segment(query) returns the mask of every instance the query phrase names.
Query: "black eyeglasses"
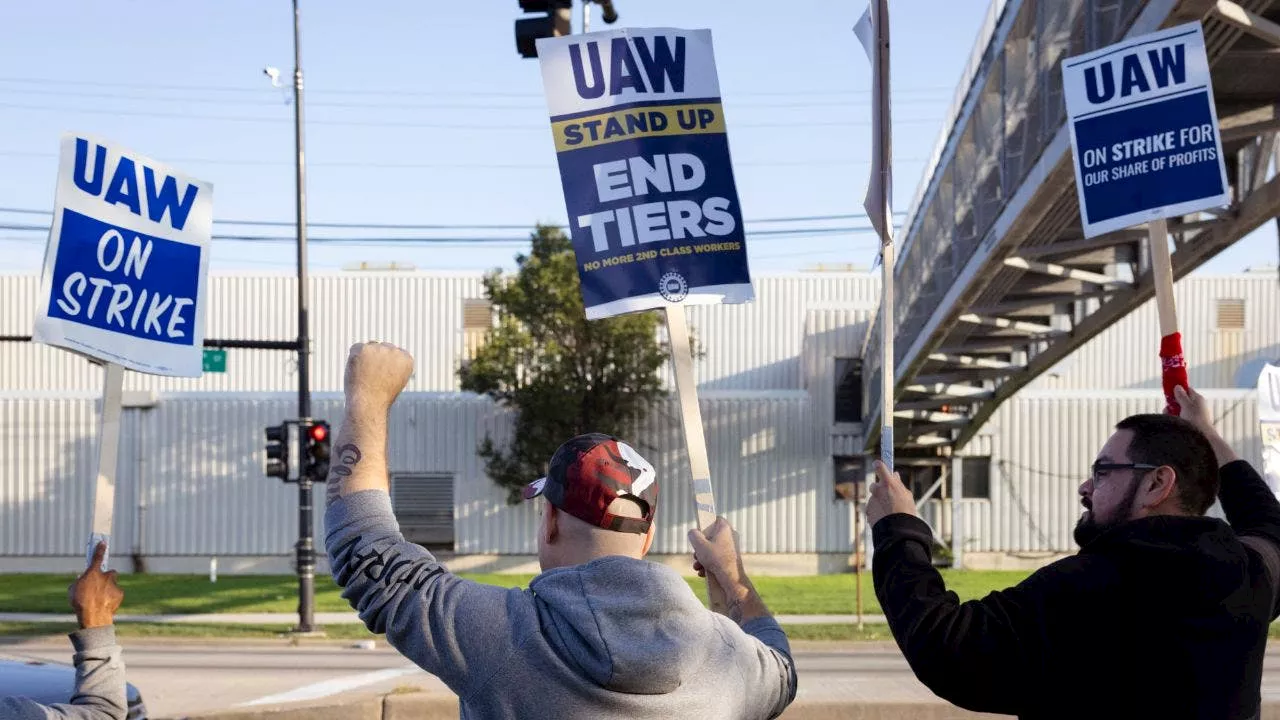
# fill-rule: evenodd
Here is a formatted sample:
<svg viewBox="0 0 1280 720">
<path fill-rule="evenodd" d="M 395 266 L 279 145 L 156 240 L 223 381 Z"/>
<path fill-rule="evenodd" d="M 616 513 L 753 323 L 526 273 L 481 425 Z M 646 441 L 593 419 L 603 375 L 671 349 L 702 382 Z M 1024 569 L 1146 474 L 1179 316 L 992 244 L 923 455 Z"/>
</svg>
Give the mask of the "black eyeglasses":
<svg viewBox="0 0 1280 720">
<path fill-rule="evenodd" d="M 1146 471 L 1156 469 L 1161 466 L 1139 463 L 1105 463 L 1095 462 L 1091 467 L 1091 474 L 1090 479 L 1096 484 L 1098 481 L 1100 472 L 1106 472 L 1116 470 L 1139 470 Z"/>
</svg>

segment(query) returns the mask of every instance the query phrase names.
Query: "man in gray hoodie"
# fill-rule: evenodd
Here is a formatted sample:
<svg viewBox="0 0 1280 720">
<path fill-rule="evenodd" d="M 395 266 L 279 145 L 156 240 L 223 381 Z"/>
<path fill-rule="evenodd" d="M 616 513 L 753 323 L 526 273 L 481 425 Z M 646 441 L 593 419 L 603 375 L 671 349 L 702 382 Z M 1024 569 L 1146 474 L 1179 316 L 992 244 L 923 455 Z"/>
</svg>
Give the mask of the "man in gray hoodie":
<svg viewBox="0 0 1280 720">
<path fill-rule="evenodd" d="M 331 460 L 326 517 L 326 545 L 334 578 L 367 627 L 429 673 L 437 676 L 460 697 L 461 718 L 774 718 L 795 699 L 796 676 L 787 639 L 745 575 L 732 530 L 721 517 L 706 533 L 690 531 L 698 574 L 707 576 L 714 613 L 706 609 L 677 572 L 643 558 L 653 541 L 657 486 L 654 469 L 627 444 L 605 435 L 583 435 L 566 442 L 553 457 L 548 475 L 527 487 L 525 498 L 544 497 L 537 541 L 541 572 L 525 591 L 479 584 L 452 575 L 431 553 L 402 537 L 389 500 L 386 452 L 389 410 L 412 374 L 412 357 L 393 345 L 372 343 L 353 346 L 345 371 L 346 408 Z"/>
<path fill-rule="evenodd" d="M 25 697 L 0 697 L 0 717 L 4 720 L 125 720 L 127 712 L 125 670 L 114 632 L 114 615 L 123 598 L 123 592 L 116 583 L 116 571 L 102 572 L 101 567 L 106 553 L 106 543 L 99 543 L 89 567 L 69 588 L 69 599 L 78 619 L 79 629 L 69 636 L 75 651 L 73 658 L 76 670 L 75 691 L 68 704 L 44 705 Z"/>
</svg>

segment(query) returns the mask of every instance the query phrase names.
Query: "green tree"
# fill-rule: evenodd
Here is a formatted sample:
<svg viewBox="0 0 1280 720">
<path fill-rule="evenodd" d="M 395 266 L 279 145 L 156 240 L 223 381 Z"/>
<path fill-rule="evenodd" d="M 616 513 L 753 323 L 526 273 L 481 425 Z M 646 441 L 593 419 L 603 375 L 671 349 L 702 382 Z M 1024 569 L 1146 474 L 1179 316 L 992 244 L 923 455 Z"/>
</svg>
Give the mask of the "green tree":
<svg viewBox="0 0 1280 720">
<path fill-rule="evenodd" d="M 513 440 L 508 448 L 498 448 L 489 436 L 477 448 L 491 479 L 508 491 L 508 503 L 519 502 L 521 487 L 545 473 L 551 456 L 559 445 L 576 434 L 596 431 L 626 436 L 663 392 L 659 371 L 669 355 L 656 334 L 662 318 L 655 312 L 640 312 L 594 321 L 586 320 L 575 257 L 570 240 L 559 228 L 538 225 L 532 235 L 531 253 L 517 255 L 518 270 L 513 276 L 494 271 L 484 277 L 485 293 L 496 312 L 497 322 L 474 358 L 458 370 L 462 389 L 490 397 L 516 412 Z"/>
</svg>

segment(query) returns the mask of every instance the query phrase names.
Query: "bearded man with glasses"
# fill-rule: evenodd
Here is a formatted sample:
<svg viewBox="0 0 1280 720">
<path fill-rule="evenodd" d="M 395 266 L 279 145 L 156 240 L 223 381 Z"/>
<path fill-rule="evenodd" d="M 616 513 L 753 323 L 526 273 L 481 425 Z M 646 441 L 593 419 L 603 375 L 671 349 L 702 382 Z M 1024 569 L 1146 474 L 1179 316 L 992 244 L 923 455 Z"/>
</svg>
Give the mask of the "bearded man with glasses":
<svg viewBox="0 0 1280 720">
<path fill-rule="evenodd" d="M 1074 531 L 1081 551 L 1042 568 L 1017 585 L 962 604 L 930 563 L 931 531 L 917 516 L 913 497 L 897 476 L 878 463 L 866 514 L 874 535 L 874 588 L 896 640 L 917 678 L 941 698 L 966 709 L 1031 718 L 1132 718 L 1246 720 L 1260 717 L 1262 662 L 1280 591 L 1280 504 L 1253 467 L 1239 458 L 1214 428 L 1202 396 L 1176 388 L 1181 415 L 1134 415 L 1119 422 L 1078 490 L 1084 510 Z M 1218 498 L 1227 522 L 1205 514 Z"/>
</svg>

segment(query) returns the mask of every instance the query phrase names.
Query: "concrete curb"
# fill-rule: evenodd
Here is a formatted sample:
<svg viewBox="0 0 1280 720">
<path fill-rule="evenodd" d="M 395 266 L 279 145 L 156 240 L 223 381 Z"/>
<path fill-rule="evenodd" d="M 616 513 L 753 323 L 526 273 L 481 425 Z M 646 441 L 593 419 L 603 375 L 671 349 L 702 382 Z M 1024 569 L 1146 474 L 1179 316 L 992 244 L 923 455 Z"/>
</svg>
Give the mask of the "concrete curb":
<svg viewBox="0 0 1280 720">
<path fill-rule="evenodd" d="M 343 699 L 331 699 L 323 703 L 302 703 L 285 705 L 239 708 L 187 716 L 176 716 L 175 720 L 356 720 L 382 720 L 384 712 L 384 697 L 365 695 Z M 455 710 L 454 718 L 458 717 Z"/>
<path fill-rule="evenodd" d="M 455 720 L 459 717 L 459 705 L 455 695 L 427 692 L 415 692 L 364 697 L 319 704 L 305 703 L 247 709 L 243 708 L 184 717 L 182 720 Z M 1006 717 L 972 712 L 953 707 L 941 702 L 863 702 L 845 700 L 841 701 L 796 701 L 780 716 L 785 720 L 963 720 Z"/>
<path fill-rule="evenodd" d="M 222 711 L 183 717 L 180 720 L 456 720 L 459 716 L 459 705 L 455 695 L 430 692 L 414 692 L 360 697 L 320 704 L 300 704 Z M 974 712 L 955 707 L 943 702 L 895 702 L 844 700 L 795 701 L 780 717 L 784 720 L 974 720 L 1006 718 L 1010 716 Z M 1264 702 L 1260 720 L 1280 720 L 1280 702 Z"/>
</svg>

